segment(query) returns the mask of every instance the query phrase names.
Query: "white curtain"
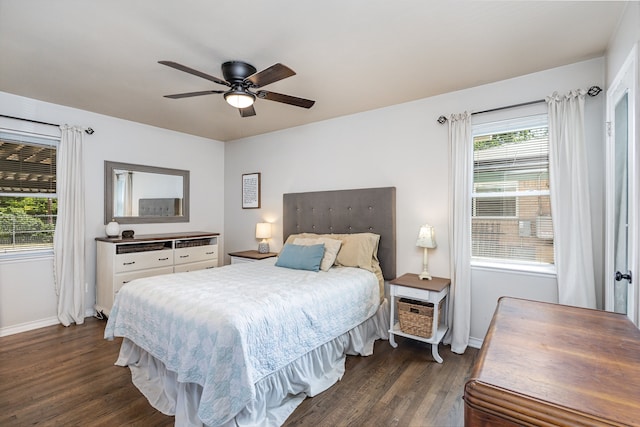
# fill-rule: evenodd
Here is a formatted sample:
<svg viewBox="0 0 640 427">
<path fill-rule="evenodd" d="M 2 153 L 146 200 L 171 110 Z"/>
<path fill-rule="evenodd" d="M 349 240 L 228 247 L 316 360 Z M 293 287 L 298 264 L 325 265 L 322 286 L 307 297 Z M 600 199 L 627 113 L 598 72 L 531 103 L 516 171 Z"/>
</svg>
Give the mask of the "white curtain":
<svg viewBox="0 0 640 427">
<path fill-rule="evenodd" d="M 584 126 L 584 106 L 586 90 L 575 90 L 562 97 L 556 93 L 547 98 L 549 121 L 549 138 L 550 190 L 559 299 L 559 303 L 569 305 L 592 308 L 596 306 L 589 191 Z"/>
<path fill-rule="evenodd" d="M 132 190 L 133 186 L 133 172 L 129 171 L 121 171 L 115 173 L 116 182 L 115 183 L 115 194 L 120 195 L 115 200 L 115 216 L 133 216 L 133 194 Z"/>
<path fill-rule="evenodd" d="M 451 350 L 456 353 L 463 353 L 468 345 L 470 332 L 470 314 L 471 306 L 470 297 L 471 227 L 471 189 L 473 161 L 471 123 L 471 117 L 469 113 L 451 115 L 449 122 L 449 168 L 450 172 L 449 183 L 449 216 L 450 272 L 451 276 L 449 324 L 451 328 L 445 341 L 451 344 Z"/>
<path fill-rule="evenodd" d="M 83 156 L 82 144 L 83 138 L 83 129 L 72 126 L 62 125 L 61 130 L 61 139 L 57 151 L 57 183 L 58 213 L 54 237 L 54 270 L 56 293 L 58 297 L 58 319 L 64 326 L 68 326 L 72 323 L 80 324 L 84 323 L 85 275 L 85 218 Z"/>
</svg>

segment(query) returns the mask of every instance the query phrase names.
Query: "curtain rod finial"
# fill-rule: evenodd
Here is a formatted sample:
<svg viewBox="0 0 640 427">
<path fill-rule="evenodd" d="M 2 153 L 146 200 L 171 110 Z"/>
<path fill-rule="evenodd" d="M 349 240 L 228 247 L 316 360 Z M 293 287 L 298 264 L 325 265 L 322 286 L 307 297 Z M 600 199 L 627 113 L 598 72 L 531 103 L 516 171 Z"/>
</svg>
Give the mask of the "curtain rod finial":
<svg viewBox="0 0 640 427">
<path fill-rule="evenodd" d="M 440 124 L 444 124 L 447 120 L 448 119 L 444 116 L 442 114 L 439 118 L 438 116 L 437 122 Z"/>
<path fill-rule="evenodd" d="M 594 97 L 598 95 L 602 90 L 599 86 L 593 85 L 595 86 L 592 86 L 588 89 L 587 94 L 592 97 Z"/>
</svg>

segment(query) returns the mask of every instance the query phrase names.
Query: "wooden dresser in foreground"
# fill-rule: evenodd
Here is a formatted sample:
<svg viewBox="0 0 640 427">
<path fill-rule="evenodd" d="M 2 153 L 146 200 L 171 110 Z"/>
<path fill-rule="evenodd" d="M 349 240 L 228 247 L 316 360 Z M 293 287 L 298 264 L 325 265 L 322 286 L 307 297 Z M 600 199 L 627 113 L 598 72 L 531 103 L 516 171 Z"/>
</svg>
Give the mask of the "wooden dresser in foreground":
<svg viewBox="0 0 640 427">
<path fill-rule="evenodd" d="M 465 426 L 640 426 L 640 330 L 624 315 L 607 312 L 511 298 L 500 298 L 498 305 L 470 379 L 465 386 Z"/>
</svg>

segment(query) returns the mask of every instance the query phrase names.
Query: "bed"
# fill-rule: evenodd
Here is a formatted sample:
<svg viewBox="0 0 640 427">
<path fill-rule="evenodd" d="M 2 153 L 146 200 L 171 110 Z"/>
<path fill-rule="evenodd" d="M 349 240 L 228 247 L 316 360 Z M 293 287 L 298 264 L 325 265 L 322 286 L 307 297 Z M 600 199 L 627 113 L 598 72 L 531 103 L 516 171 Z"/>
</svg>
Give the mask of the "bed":
<svg viewBox="0 0 640 427">
<path fill-rule="evenodd" d="M 302 401 L 327 389 L 343 376 L 346 354 L 371 355 L 375 339 L 388 339 L 388 303 L 384 298 L 384 280 L 395 277 L 395 187 L 288 194 L 283 195 L 283 236 L 285 244 L 279 257 L 251 263 L 236 264 L 214 269 L 133 280 L 119 291 L 105 330 L 105 338 L 124 337 L 116 365 L 130 367 L 133 382 L 155 408 L 174 417 L 177 426 L 281 425 Z"/>
</svg>

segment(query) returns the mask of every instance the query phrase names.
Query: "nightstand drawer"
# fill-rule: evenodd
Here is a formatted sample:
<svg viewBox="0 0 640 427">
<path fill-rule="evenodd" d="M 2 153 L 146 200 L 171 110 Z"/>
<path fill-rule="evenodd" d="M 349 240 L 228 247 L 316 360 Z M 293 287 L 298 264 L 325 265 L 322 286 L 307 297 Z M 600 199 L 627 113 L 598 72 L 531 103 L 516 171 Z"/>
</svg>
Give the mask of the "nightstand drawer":
<svg viewBox="0 0 640 427">
<path fill-rule="evenodd" d="M 426 300 L 430 298 L 430 291 L 426 290 L 408 287 L 395 285 L 395 296 L 404 297 L 421 300 Z"/>
<path fill-rule="evenodd" d="M 248 263 L 257 261 L 255 259 L 239 257 L 237 256 L 232 256 L 230 258 L 231 260 L 231 264 Z"/>
</svg>

